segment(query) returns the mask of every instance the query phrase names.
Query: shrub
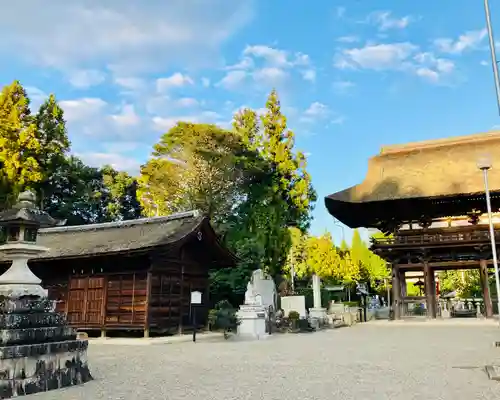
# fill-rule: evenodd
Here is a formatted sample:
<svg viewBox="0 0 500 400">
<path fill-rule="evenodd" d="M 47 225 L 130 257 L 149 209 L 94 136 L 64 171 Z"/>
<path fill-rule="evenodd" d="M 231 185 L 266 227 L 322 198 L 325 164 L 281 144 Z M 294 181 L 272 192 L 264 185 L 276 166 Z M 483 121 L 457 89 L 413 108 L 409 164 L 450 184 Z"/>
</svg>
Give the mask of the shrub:
<svg viewBox="0 0 500 400">
<path fill-rule="evenodd" d="M 226 300 L 222 300 L 216 304 L 214 309 L 210 310 L 208 318 L 209 320 L 211 330 L 218 331 L 222 331 L 226 340 L 229 336 L 229 333 L 236 331 L 239 322 L 236 315 L 236 311 L 230 303 Z"/>
<path fill-rule="evenodd" d="M 300 319 L 300 315 L 299 312 L 291 310 L 288 315 L 288 319 L 292 321 L 296 321 Z"/>
</svg>

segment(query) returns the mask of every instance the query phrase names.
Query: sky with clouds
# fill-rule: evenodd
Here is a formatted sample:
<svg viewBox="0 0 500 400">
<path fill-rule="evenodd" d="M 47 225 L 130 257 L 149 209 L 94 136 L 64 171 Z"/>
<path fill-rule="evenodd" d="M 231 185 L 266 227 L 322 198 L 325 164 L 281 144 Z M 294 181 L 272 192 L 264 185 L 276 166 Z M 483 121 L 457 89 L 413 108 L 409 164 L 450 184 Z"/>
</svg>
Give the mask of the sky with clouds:
<svg viewBox="0 0 500 400">
<path fill-rule="evenodd" d="M 28 0 L 6 3 L 1 11 L 14 17 L 5 18 L 0 27 L 0 85 L 18 78 L 27 89 L 34 105 L 39 104 L 48 93 L 55 93 L 65 111 L 74 152 L 91 165 L 111 164 L 115 167 L 136 173 L 151 151 L 153 143 L 178 120 L 215 123 L 228 127 L 234 111 L 242 107 L 262 108 L 271 89 L 277 88 L 290 126 L 296 134 L 298 147 L 308 154 L 310 172 L 319 195 L 312 231 L 318 233 L 328 230 L 339 240 L 343 231 L 325 211 L 323 196 L 363 181 L 369 159 L 384 145 L 481 132 L 499 125 L 482 3 L 468 0 L 412 1 L 343 1 L 317 0 L 313 2 L 274 0 L 150 0 L 146 1 L 130 0 Z M 500 6 L 492 2 L 492 24 L 500 30 Z"/>
</svg>

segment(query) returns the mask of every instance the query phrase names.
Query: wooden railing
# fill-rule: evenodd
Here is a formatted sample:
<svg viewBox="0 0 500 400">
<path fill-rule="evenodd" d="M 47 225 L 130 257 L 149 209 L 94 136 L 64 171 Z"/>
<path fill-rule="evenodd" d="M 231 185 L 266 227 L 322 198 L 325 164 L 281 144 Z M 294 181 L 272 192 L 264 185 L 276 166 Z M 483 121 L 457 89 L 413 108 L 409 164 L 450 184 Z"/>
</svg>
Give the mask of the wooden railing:
<svg viewBox="0 0 500 400">
<path fill-rule="evenodd" d="M 469 231 L 471 232 L 453 233 L 423 233 L 420 235 L 402 235 L 389 238 L 371 238 L 372 245 L 378 246 L 401 245 L 435 244 L 443 243 L 466 242 L 476 242 L 478 243 L 487 242 L 491 239 L 488 231 Z M 496 230 L 495 235 L 495 239 L 500 239 L 500 232 Z"/>
</svg>

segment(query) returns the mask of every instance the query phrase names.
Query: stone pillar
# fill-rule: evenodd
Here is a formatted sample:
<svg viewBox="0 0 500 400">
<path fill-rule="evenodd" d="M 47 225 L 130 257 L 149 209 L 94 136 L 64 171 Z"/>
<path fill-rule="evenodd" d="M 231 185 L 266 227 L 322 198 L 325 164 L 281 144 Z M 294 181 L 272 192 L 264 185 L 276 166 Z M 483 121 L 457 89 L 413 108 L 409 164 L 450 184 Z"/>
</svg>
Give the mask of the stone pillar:
<svg viewBox="0 0 500 400">
<path fill-rule="evenodd" d="M 399 320 L 401 317 L 401 286 L 399 270 L 397 264 L 393 264 L 392 267 L 392 306 L 395 320 Z"/>
<path fill-rule="evenodd" d="M 315 273 L 312 278 L 313 292 L 313 308 L 309 310 L 309 316 L 312 318 L 318 318 L 322 320 L 326 318 L 326 308 L 323 308 L 321 302 L 321 282 L 319 277 Z"/>
<path fill-rule="evenodd" d="M 491 296 L 490 291 L 488 275 L 488 266 L 486 260 L 482 259 L 480 262 L 480 266 L 479 270 L 480 274 L 480 278 L 483 294 L 483 298 L 485 310 L 485 318 L 493 318 L 493 308 Z"/>
<path fill-rule="evenodd" d="M 427 318 L 436 318 L 436 303 L 435 286 L 435 282 L 434 271 L 429 265 L 428 261 L 424 260 L 424 274 L 425 292 L 427 312 Z"/>
</svg>

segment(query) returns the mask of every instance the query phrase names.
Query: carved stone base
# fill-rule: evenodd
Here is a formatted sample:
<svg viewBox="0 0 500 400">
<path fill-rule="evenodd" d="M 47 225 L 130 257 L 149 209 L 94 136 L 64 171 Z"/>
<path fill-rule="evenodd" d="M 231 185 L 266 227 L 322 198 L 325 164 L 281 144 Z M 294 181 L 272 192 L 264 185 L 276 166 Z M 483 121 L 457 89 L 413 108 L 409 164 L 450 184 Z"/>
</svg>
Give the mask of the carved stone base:
<svg viewBox="0 0 500 400">
<path fill-rule="evenodd" d="M 87 362 L 88 340 L 76 340 L 76 331 L 67 325 L 65 319 L 61 314 L 54 312 L 54 303 L 44 298 L 40 299 L 31 297 L 19 299 L 0 299 L 0 398 L 4 399 L 57 389 L 87 382 L 92 379 Z"/>
<path fill-rule="evenodd" d="M 268 336 L 266 332 L 266 311 L 265 307 L 257 305 L 242 305 L 237 313 L 237 316 L 239 323 L 237 330 L 238 336 L 247 338 L 258 339 L 262 339 Z"/>
</svg>

